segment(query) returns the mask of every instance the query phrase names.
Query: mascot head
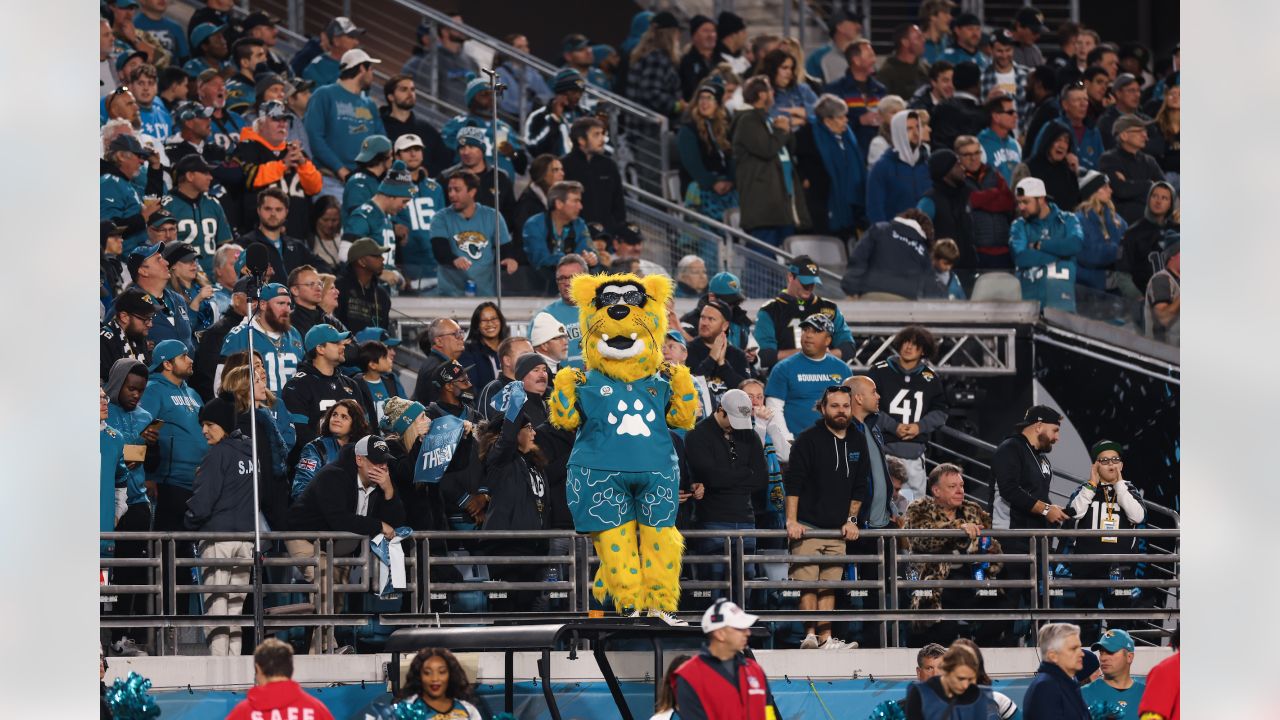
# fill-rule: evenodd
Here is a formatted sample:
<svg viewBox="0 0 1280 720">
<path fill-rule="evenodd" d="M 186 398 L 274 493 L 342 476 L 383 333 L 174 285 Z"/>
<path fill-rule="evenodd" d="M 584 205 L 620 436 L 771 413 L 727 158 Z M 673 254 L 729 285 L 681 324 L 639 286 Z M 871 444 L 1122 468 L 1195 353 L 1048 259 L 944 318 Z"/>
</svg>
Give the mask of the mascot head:
<svg viewBox="0 0 1280 720">
<path fill-rule="evenodd" d="M 653 275 L 643 278 L 630 274 L 589 275 L 581 273 L 572 279 L 571 294 L 579 310 L 582 348 L 586 370 L 597 370 L 610 378 L 623 381 L 632 381 L 655 374 L 663 361 L 662 347 L 667 328 L 666 304 L 672 293 L 671 279 L 662 275 Z"/>
</svg>

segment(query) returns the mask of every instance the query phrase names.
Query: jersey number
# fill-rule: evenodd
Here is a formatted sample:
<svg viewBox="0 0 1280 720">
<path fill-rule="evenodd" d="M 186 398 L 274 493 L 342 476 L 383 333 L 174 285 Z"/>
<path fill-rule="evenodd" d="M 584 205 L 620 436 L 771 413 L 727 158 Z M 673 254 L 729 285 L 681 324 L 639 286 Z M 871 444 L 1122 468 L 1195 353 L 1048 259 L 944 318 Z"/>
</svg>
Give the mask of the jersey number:
<svg viewBox="0 0 1280 720">
<path fill-rule="evenodd" d="M 793 347 L 797 349 L 801 348 L 802 329 L 800 327 L 801 318 L 793 318 L 787 325 L 793 332 L 794 338 L 793 343 Z"/>
<path fill-rule="evenodd" d="M 436 211 L 434 198 L 430 197 L 414 198 L 408 206 L 408 213 L 410 217 L 412 230 L 417 231 L 426 231 L 430 229 L 431 221 Z"/>
<path fill-rule="evenodd" d="M 217 249 L 216 242 L 218 226 L 217 218 L 202 218 L 198 227 L 195 219 L 183 219 L 179 221 L 178 231 L 180 241 L 200 249 L 202 256 L 212 257 Z"/>
<path fill-rule="evenodd" d="M 912 392 L 902 388 L 894 397 L 889 408 L 890 413 L 901 418 L 900 422 L 904 424 L 919 423 L 922 414 L 924 393 L 920 391 Z"/>
</svg>

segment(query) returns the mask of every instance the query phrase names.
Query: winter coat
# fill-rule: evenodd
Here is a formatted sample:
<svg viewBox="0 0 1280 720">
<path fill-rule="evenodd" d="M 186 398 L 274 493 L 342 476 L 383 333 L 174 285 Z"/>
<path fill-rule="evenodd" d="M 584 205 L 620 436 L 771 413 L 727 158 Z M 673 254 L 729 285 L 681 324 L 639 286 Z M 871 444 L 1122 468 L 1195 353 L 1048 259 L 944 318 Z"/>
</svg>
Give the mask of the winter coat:
<svg viewBox="0 0 1280 720">
<path fill-rule="evenodd" d="M 933 148 L 952 149 L 956 138 L 962 135 L 976 135 L 989 125 L 989 117 L 976 97 L 957 90 L 954 96 L 945 100 L 934 107 L 929 123 L 932 131 L 930 142 Z"/>
<path fill-rule="evenodd" d="M 914 207 L 931 186 L 926 155 L 923 147 L 919 150 L 921 156 L 913 166 L 900 159 L 897 148 L 886 151 L 872 167 L 868 178 L 866 210 L 867 220 L 872 223 L 886 222 L 904 210 Z"/>
<path fill-rule="evenodd" d="M 693 481 L 705 485 L 705 494 L 696 507 L 701 522 L 753 523 L 755 517 L 750 496 L 768 486 L 768 478 L 763 447 L 759 437 L 753 430 L 731 430 L 736 448 L 735 454 L 731 457 L 728 441 L 714 416 L 710 416 L 699 422 L 685 437 L 686 458 L 693 475 Z"/>
<path fill-rule="evenodd" d="M 1092 716 L 1084 700 L 1079 684 L 1056 665 L 1048 661 L 1042 661 L 1035 676 L 1024 693 L 1022 708 L 1023 716 L 1032 720 L 1090 720 Z"/>
<path fill-rule="evenodd" d="M 586 223 L 601 223 L 607 230 L 614 232 L 627 221 L 623 184 L 621 173 L 615 161 L 603 154 L 587 156 L 581 149 L 576 149 L 561 158 L 566 180 L 581 182 L 585 188 L 582 197 L 583 207 L 580 216 Z"/>
<path fill-rule="evenodd" d="M 252 446 L 250 439 L 235 429 L 220 442 L 213 446 L 197 470 L 192 495 L 188 501 L 184 522 L 188 530 L 210 532 L 253 532 L 255 525 Z"/>
<path fill-rule="evenodd" d="M 1048 138 L 1048 129 L 1052 124 L 1057 124 L 1068 130 L 1071 141 L 1070 152 L 1076 154 L 1081 169 L 1098 169 L 1098 164 L 1104 149 L 1100 131 L 1089 121 L 1085 121 L 1082 137 L 1078 139 L 1069 119 L 1062 114 L 1046 125 L 1040 131 L 1032 147 L 1032 154 L 1035 155 Z"/>
<path fill-rule="evenodd" d="M 1128 153 L 1118 146 L 1102 154 L 1098 169 L 1106 174 L 1113 192 L 1113 201 L 1119 213 L 1127 223 L 1132 223 L 1141 218 L 1145 210 L 1148 193 L 1155 183 L 1164 180 L 1164 172 L 1153 157 L 1144 152 Z"/>
<path fill-rule="evenodd" d="M 767 118 L 767 111 L 763 109 L 751 109 L 735 116 L 731 135 L 733 155 L 736 162 L 735 181 L 740 198 L 741 226 L 745 229 L 786 226 L 807 227 L 811 225 L 795 157 L 795 142 L 790 132 L 776 128 Z M 786 168 L 779 156 L 785 152 L 791 159 L 790 166 L 792 194 L 787 193 L 787 182 L 783 174 Z"/>
<path fill-rule="evenodd" d="M 960 529 L 965 522 L 975 524 L 985 529 L 991 528 L 991 516 L 973 501 L 966 500 L 956 509 L 954 518 L 949 517 L 932 497 L 925 497 L 913 501 L 907 508 L 905 527 L 911 529 Z M 942 554 L 971 555 L 980 562 L 980 540 L 966 537 L 938 537 L 920 536 L 911 538 L 911 552 L 921 554 Z M 921 580 L 946 580 L 952 572 L 964 569 L 968 563 L 956 562 L 952 563 L 920 563 L 913 566 Z M 913 593 L 911 609 L 943 609 L 942 603 L 943 591 L 939 587 L 928 591 L 928 596 Z M 999 541 L 991 538 L 985 553 L 996 554 L 1002 552 Z M 993 562 L 986 570 L 989 577 L 999 573 L 1002 564 Z"/>
<path fill-rule="evenodd" d="M 1104 207 L 1102 215 L 1081 209 L 1076 213 L 1081 227 L 1083 236 L 1082 247 L 1077 257 L 1079 268 L 1078 284 L 1099 290 L 1107 290 L 1107 272 L 1114 270 L 1121 256 L 1122 242 L 1128 226 L 1124 218 Z"/>
<path fill-rule="evenodd" d="M 322 468 L 311 483 L 290 509 L 289 518 L 290 529 L 300 531 L 323 531 L 350 532 L 370 537 L 382 532 L 382 522 L 396 528 L 405 523 L 405 509 L 398 492 L 388 501 L 381 489 L 376 489 L 370 494 L 367 515 L 357 515 L 357 471 L 354 442 L 342 448 L 336 461 Z"/>
<path fill-rule="evenodd" d="M 840 286 L 849 295 L 860 295 L 870 292 L 887 292 L 912 300 L 924 297 L 944 297 L 944 292 L 938 285 L 930 259 L 928 242 L 916 223 L 896 217 L 892 222 L 879 222 L 872 226 L 857 243 L 849 260 L 849 264 Z"/>
<path fill-rule="evenodd" d="M 545 521 L 546 483 L 542 468 L 535 453 L 519 453 L 517 438 L 525 419 L 522 415 L 515 421 L 503 419 L 500 435 L 485 454 L 483 461 L 485 484 L 490 492 L 491 499 L 485 510 L 483 530 L 543 530 Z M 530 398 L 534 403 L 538 398 Z"/>
<path fill-rule="evenodd" d="M 1045 124 L 1041 140 L 1036 144 L 1037 148 L 1028 162 L 1028 168 L 1032 177 L 1038 178 L 1044 182 L 1048 198 L 1060 207 L 1071 208 L 1077 207 L 1081 200 L 1077 177 L 1064 160 L 1056 163 L 1049 161 L 1048 150 L 1059 136 L 1069 135 L 1070 130 L 1061 125 L 1053 122 Z"/>
</svg>

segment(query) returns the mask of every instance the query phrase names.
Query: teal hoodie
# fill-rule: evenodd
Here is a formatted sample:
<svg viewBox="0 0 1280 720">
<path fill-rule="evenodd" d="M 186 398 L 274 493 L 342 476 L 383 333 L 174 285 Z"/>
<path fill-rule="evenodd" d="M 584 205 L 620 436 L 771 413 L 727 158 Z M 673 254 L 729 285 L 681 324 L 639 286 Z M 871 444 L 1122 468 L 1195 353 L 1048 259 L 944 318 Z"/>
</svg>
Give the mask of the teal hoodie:
<svg viewBox="0 0 1280 720">
<path fill-rule="evenodd" d="M 1025 300 L 1037 300 L 1047 307 L 1053 307 L 1071 312 L 1075 311 L 1075 285 L 1078 273 L 1076 258 L 1083 246 L 1083 233 L 1078 217 L 1073 213 L 1061 211 L 1055 204 L 1049 203 L 1050 213 L 1043 218 L 1019 218 L 1011 225 L 1009 243 Z"/>
<path fill-rule="evenodd" d="M 160 484 L 169 484 L 188 490 L 192 488 L 196 469 L 207 454 L 208 445 L 202 434 L 198 416 L 202 404 L 198 394 L 184 382 L 176 385 L 159 372 L 151 375 L 139 405 L 155 419 L 165 421 L 159 431 L 157 450 L 159 454 L 159 463 L 147 472 L 147 479 Z"/>
</svg>

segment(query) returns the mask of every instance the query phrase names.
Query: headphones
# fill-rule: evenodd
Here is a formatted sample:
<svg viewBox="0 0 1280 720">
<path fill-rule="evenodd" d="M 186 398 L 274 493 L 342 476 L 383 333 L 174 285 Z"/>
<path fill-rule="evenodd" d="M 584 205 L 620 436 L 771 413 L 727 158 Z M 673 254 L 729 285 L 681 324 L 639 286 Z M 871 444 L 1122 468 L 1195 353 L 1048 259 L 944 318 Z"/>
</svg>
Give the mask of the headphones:
<svg viewBox="0 0 1280 720">
<path fill-rule="evenodd" d="M 712 613 L 709 619 L 709 623 L 715 623 L 724 622 L 725 618 L 721 608 L 730 601 L 725 598 L 719 598 L 714 603 L 712 607 Z"/>
</svg>

